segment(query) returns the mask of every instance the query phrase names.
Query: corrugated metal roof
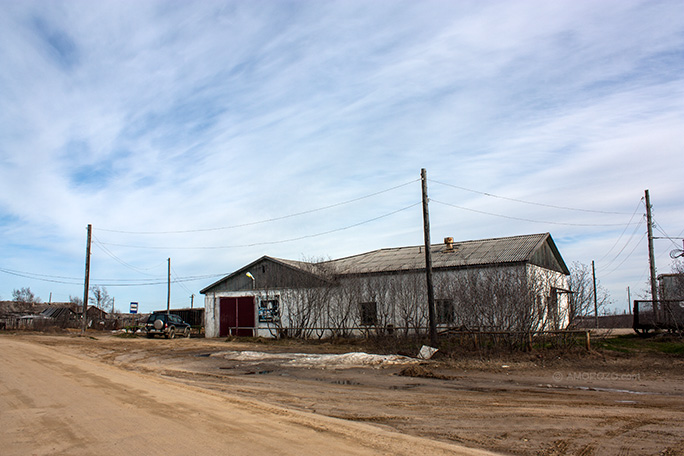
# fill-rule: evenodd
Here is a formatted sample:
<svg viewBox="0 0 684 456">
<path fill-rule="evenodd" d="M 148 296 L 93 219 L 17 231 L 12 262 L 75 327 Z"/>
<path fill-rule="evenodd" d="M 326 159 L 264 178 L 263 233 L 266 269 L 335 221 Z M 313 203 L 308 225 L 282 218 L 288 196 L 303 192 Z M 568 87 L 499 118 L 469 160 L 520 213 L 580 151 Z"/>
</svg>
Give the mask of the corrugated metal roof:
<svg viewBox="0 0 684 456">
<path fill-rule="evenodd" d="M 449 250 L 445 244 L 435 244 L 431 245 L 432 264 L 433 268 L 457 268 L 486 265 L 514 263 L 529 261 L 535 251 L 550 235 L 546 233 L 538 234 L 457 242 L 453 242 L 453 249 Z M 412 247 L 388 248 L 330 261 L 323 263 L 330 265 L 338 274 L 362 274 L 425 269 L 425 254 L 423 245 Z"/>
<path fill-rule="evenodd" d="M 547 242 L 550 251 L 555 258 L 556 266 L 560 272 L 568 273 L 564 262 L 556 248 L 549 233 L 536 234 L 458 242 L 453 242 L 453 249 L 448 249 L 445 244 L 435 244 L 431 245 L 432 265 L 433 269 L 463 268 L 494 265 L 500 265 L 531 262 L 535 253 L 542 251 L 542 246 Z M 290 260 L 265 256 L 256 261 L 204 288 L 200 293 L 205 294 L 211 289 L 224 281 L 249 269 L 253 265 L 265 260 L 278 262 L 291 268 L 322 277 L 317 271 L 342 275 L 390 273 L 396 272 L 425 270 L 425 255 L 423 246 L 382 249 L 334 260 L 317 263 Z"/>
<path fill-rule="evenodd" d="M 291 267 L 305 270 L 310 269 L 311 263 L 300 261 L 291 260 L 279 258 L 269 257 L 267 257 L 285 264 Z"/>
<path fill-rule="evenodd" d="M 52 306 L 54 307 L 49 307 L 42 311 L 41 315 L 45 317 L 57 319 L 68 318 L 73 314 L 72 310 L 66 307 Z"/>
</svg>

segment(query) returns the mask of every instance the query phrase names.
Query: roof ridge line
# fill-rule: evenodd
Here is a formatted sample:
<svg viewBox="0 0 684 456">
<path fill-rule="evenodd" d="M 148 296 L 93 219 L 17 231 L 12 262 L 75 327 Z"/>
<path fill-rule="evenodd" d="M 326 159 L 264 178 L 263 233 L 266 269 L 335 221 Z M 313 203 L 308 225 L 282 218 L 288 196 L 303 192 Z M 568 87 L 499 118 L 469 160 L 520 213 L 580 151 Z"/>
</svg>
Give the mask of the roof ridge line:
<svg viewBox="0 0 684 456">
<path fill-rule="evenodd" d="M 369 255 L 376 252 L 405 249 L 418 248 L 424 248 L 424 245 L 420 244 L 418 245 L 395 247 L 387 247 L 375 249 L 330 260 L 325 261 L 322 263 L 333 263 L 337 261 L 344 260 L 365 255 Z M 542 233 L 538 233 L 518 235 L 494 237 L 481 239 L 472 239 L 461 241 L 454 240 L 454 245 L 476 242 L 482 242 L 518 238 L 525 238 L 539 236 L 547 236 L 551 234 L 548 232 L 544 232 Z M 443 241 L 442 243 L 431 243 L 430 246 L 432 247 L 444 245 Z"/>
</svg>

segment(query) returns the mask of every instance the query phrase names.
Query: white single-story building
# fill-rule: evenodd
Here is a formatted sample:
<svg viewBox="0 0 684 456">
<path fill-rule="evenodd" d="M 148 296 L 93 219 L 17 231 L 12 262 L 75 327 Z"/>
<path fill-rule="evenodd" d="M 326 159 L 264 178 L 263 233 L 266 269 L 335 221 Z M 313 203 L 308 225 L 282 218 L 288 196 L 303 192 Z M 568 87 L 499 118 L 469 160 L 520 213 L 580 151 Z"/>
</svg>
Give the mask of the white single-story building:
<svg viewBox="0 0 684 456">
<path fill-rule="evenodd" d="M 205 297 L 205 337 L 246 336 L 276 336 L 280 334 L 303 337 L 322 337 L 328 335 L 349 335 L 366 331 L 388 332 L 401 331 L 408 333 L 425 331 L 428 321 L 424 246 L 382 249 L 339 259 L 315 263 L 281 259 L 264 256 L 201 290 Z M 447 238 L 444 243 L 431 245 L 433 277 L 438 324 L 442 328 L 460 327 L 512 331 L 533 331 L 564 328 L 568 323 L 569 310 L 568 269 L 549 233 L 457 242 Z"/>
</svg>

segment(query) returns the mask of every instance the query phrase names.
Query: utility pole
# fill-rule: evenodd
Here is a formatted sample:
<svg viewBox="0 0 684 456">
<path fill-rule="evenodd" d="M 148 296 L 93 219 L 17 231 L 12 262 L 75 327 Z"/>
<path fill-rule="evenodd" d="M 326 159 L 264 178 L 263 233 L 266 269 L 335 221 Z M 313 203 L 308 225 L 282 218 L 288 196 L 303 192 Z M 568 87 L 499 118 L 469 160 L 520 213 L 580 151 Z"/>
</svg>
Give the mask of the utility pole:
<svg viewBox="0 0 684 456">
<path fill-rule="evenodd" d="M 427 174 L 424 168 L 421 171 L 422 195 L 423 218 L 424 230 L 425 256 L 425 263 L 427 287 L 428 301 L 429 331 L 430 342 L 432 346 L 437 347 L 436 314 L 433 283 L 431 253 L 430 232 L 427 185 Z"/>
<path fill-rule="evenodd" d="M 191 297 L 191 309 L 193 309 L 194 301 L 194 294 L 191 294 L 190 299 Z"/>
<path fill-rule="evenodd" d="M 594 260 L 592 260 L 592 267 L 593 289 L 593 298 L 594 302 L 595 320 L 595 326 L 598 330 L 599 326 L 598 308 L 597 303 L 597 288 L 596 284 L 595 265 Z"/>
<path fill-rule="evenodd" d="M 645 199 L 647 214 L 647 219 L 649 259 L 651 293 L 653 304 L 653 310 L 657 318 L 657 299 L 658 301 L 656 278 L 656 272 L 653 240 L 652 217 L 649 190 L 645 189 Z"/>
<path fill-rule="evenodd" d="M 168 266 L 167 271 L 168 269 L 167 278 L 167 315 L 171 314 L 170 313 L 170 302 L 171 280 L 171 267 L 170 258 L 167 259 Z"/>
<path fill-rule="evenodd" d="M 82 329 L 81 333 L 85 334 L 87 323 L 87 311 L 88 299 L 89 283 L 90 267 L 91 245 L 92 225 L 88 223 L 87 230 L 87 243 L 86 248 L 85 271 L 84 289 L 83 300 L 83 310 Z"/>
<path fill-rule="evenodd" d="M 631 292 L 629 285 L 627 288 L 628 304 L 628 314 L 630 314 L 631 316 L 632 311 Z"/>
</svg>

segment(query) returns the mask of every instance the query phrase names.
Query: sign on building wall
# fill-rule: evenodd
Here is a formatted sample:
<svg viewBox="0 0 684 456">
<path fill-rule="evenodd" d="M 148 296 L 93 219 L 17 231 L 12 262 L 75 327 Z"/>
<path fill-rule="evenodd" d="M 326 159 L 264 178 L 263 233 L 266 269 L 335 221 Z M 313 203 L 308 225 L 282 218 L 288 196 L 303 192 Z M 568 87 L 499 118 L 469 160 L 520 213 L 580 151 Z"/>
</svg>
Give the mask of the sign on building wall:
<svg viewBox="0 0 684 456">
<path fill-rule="evenodd" d="M 258 311 L 259 318 L 259 322 L 271 322 L 275 323 L 280 321 L 279 297 L 274 298 L 276 299 L 264 299 L 260 300 Z"/>
</svg>

